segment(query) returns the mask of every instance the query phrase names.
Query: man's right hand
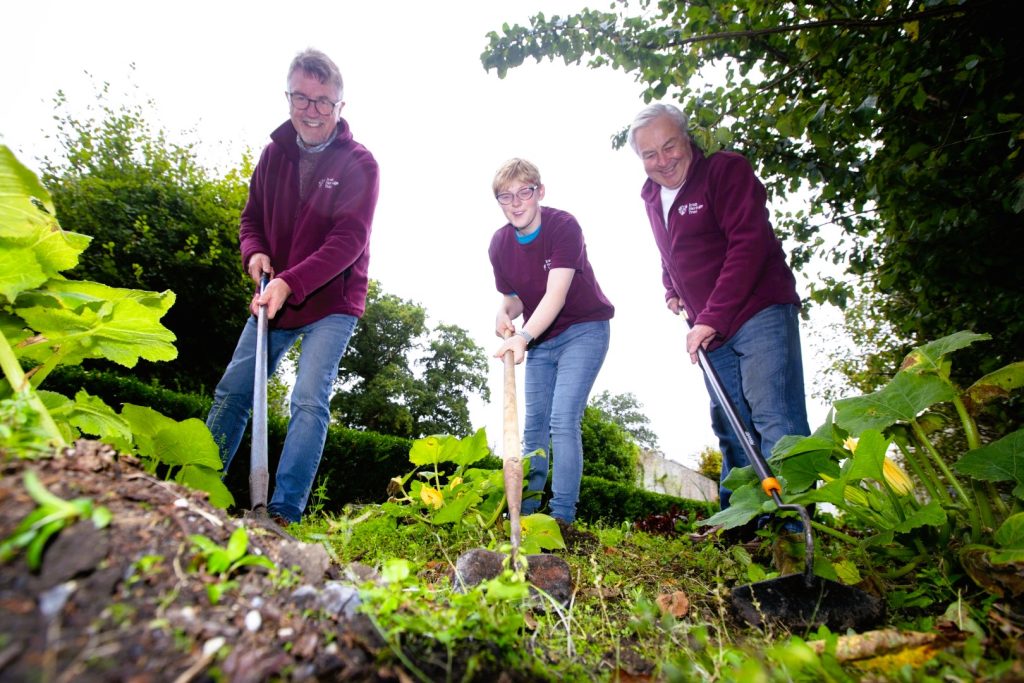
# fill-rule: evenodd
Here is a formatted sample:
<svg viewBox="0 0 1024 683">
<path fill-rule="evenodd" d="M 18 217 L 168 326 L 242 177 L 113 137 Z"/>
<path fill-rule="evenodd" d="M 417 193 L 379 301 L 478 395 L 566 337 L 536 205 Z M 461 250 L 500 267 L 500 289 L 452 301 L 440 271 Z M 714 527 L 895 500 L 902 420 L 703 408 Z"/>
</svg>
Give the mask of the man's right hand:
<svg viewBox="0 0 1024 683">
<path fill-rule="evenodd" d="M 262 274 L 267 273 L 272 280 L 274 273 L 269 257 L 265 254 L 257 253 L 251 256 L 248 263 L 247 268 L 248 273 L 254 282 L 259 283 Z"/>
</svg>

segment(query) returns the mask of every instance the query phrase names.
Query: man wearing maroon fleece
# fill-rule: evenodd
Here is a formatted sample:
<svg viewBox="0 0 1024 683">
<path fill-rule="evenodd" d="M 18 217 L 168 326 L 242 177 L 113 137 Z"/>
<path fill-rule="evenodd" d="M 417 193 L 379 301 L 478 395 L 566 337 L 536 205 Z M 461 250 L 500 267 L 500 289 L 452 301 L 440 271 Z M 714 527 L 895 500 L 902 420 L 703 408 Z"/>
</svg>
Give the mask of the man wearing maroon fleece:
<svg viewBox="0 0 1024 683">
<path fill-rule="evenodd" d="M 661 257 L 667 307 L 676 315 L 684 309 L 692 327 L 686 337 L 686 351 L 695 363 L 697 347 L 704 347 L 737 409 L 766 457 L 783 434 L 808 435 L 798 324 L 799 298 L 783 249 L 770 224 L 766 192 L 746 158 L 723 150 L 706 157 L 688 136 L 686 116 L 674 106 L 657 104 L 645 108 L 635 119 L 629 131 L 629 143 L 641 159 L 648 177 L 641 194 Z M 722 454 L 721 481 L 732 468 L 749 464 L 743 449 L 709 387 L 712 423 Z M 728 508 L 730 491 L 720 485 L 721 507 Z"/>
<path fill-rule="evenodd" d="M 248 200 L 241 216 L 240 236 L 242 264 L 255 283 L 265 274 L 271 278 L 264 292 L 255 295 L 249 307 L 254 314 L 265 304 L 270 322 L 268 372 L 272 374 L 283 355 L 301 338 L 301 350 L 291 401 L 291 419 L 275 477 L 275 484 L 268 511 L 279 524 L 301 519 L 320 461 L 327 432 L 330 393 L 345 349 L 365 306 L 371 225 L 378 194 L 378 165 L 368 150 L 354 140 L 348 125 L 340 116 L 343 105 L 343 81 L 337 65 L 320 51 L 309 49 L 295 56 L 288 71 L 286 96 L 291 118 L 271 134 L 271 142 L 265 147 L 251 179 Z M 217 442 L 226 471 L 240 443 L 252 407 L 257 326 L 255 317 L 250 316 L 224 375 L 216 389 L 207 424 Z"/>
</svg>

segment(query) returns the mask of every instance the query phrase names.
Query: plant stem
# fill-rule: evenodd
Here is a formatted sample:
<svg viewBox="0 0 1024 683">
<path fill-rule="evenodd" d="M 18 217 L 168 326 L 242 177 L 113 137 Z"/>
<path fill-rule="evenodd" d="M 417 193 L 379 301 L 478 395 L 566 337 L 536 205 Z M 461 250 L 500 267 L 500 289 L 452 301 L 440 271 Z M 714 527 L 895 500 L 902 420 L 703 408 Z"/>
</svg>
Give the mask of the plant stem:
<svg viewBox="0 0 1024 683">
<path fill-rule="evenodd" d="M 969 451 L 979 448 L 981 445 L 980 437 L 975 422 L 968 412 L 965 405 L 959 396 L 955 396 L 953 400 L 953 404 L 961 420 L 965 434 Z"/>
<path fill-rule="evenodd" d="M 0 332 L 0 366 L 14 393 L 23 393 L 32 409 L 38 413 L 41 425 L 52 445 L 58 448 L 65 448 L 67 444 L 53 418 L 29 383 L 5 335 Z"/>
<path fill-rule="evenodd" d="M 811 520 L 811 526 L 818 531 L 828 534 L 840 540 L 855 546 L 860 543 L 860 539 L 858 539 L 843 533 L 814 520 Z"/>
<path fill-rule="evenodd" d="M 960 396 L 956 396 L 952 401 L 963 426 L 969 450 L 974 450 L 981 447 L 981 440 L 974 420 L 967 410 Z M 972 482 L 972 487 L 981 504 L 987 508 L 990 504 L 994 504 L 1001 518 L 1006 518 L 1010 512 L 992 482 L 986 482 L 984 493 L 980 492 L 976 483 Z M 990 509 L 987 513 L 983 510 L 982 514 L 992 520 L 993 516 Z"/>
<path fill-rule="evenodd" d="M 952 500 L 938 481 L 938 477 L 934 470 L 930 468 L 924 467 L 918 459 L 915 451 L 902 443 L 897 441 L 897 445 L 904 457 L 907 465 L 915 474 L 925 488 L 932 499 L 947 502 L 945 503 L 952 504 Z"/>
<path fill-rule="evenodd" d="M 972 534 L 981 532 L 981 520 L 979 516 L 979 510 L 972 496 L 969 496 L 956 477 L 946 464 L 927 436 L 917 420 L 911 418 L 910 426 L 921 444 L 957 494 L 960 504 L 965 507 L 970 518 Z"/>
</svg>

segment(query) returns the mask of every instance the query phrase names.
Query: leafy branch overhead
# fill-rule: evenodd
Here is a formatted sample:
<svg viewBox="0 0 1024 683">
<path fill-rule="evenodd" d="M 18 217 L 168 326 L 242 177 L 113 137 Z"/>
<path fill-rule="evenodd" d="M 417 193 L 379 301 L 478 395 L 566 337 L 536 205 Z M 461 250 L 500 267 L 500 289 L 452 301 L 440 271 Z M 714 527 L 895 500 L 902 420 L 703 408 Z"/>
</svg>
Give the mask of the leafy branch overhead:
<svg viewBox="0 0 1024 683">
<path fill-rule="evenodd" d="M 481 64 L 501 76 L 532 58 L 622 70 L 635 76 L 644 101 L 678 101 L 688 114 L 694 140 L 708 152 L 727 146 L 750 157 L 771 193 L 776 229 L 790 241 L 792 262 L 799 269 L 827 266 L 828 274 L 807 273 L 811 300 L 848 307 L 848 330 L 867 355 L 880 356 L 877 371 L 900 358 L 878 331 L 886 328 L 907 345 L 968 329 L 998 332 L 984 354 L 971 349 L 958 366 L 965 377 L 987 372 L 1014 359 L 1015 350 L 1024 347 L 1024 323 L 1018 311 L 1019 292 L 1024 290 L 1024 272 L 1015 261 L 1024 250 L 1024 167 L 1019 148 L 1024 135 L 1024 75 L 1019 56 L 1019 34 L 1011 20 L 1017 5 L 1009 0 L 940 0 L 922 4 L 840 1 L 814 4 L 743 0 L 656 3 L 624 0 L 609 11 L 586 9 L 565 17 L 536 14 L 527 25 L 506 26 L 489 34 Z M 890 327 L 865 326 L 849 311 L 866 304 Z M 880 375 L 859 370 L 849 373 L 866 388 Z M 622 146 L 626 120 L 612 138 Z"/>
</svg>

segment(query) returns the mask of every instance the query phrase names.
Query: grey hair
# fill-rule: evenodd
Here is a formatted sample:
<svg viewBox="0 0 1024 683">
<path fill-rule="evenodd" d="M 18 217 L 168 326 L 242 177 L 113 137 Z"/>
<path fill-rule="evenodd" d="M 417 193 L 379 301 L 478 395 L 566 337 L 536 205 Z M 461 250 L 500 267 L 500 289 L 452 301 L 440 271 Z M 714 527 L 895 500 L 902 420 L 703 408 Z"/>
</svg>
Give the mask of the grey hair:
<svg viewBox="0 0 1024 683">
<path fill-rule="evenodd" d="M 317 78 L 323 84 L 329 84 L 336 88 L 339 100 L 343 100 L 343 80 L 339 68 L 325 53 L 312 48 L 308 48 L 297 54 L 290 64 L 287 76 L 288 81 L 296 71 L 301 70 L 307 75 Z"/>
<path fill-rule="evenodd" d="M 648 125 L 661 116 L 668 116 L 679 128 L 683 135 L 688 137 L 688 118 L 676 105 L 656 103 L 644 108 L 635 118 L 630 127 L 628 134 L 628 141 L 634 152 L 639 154 L 636 142 L 636 131 Z"/>
</svg>

